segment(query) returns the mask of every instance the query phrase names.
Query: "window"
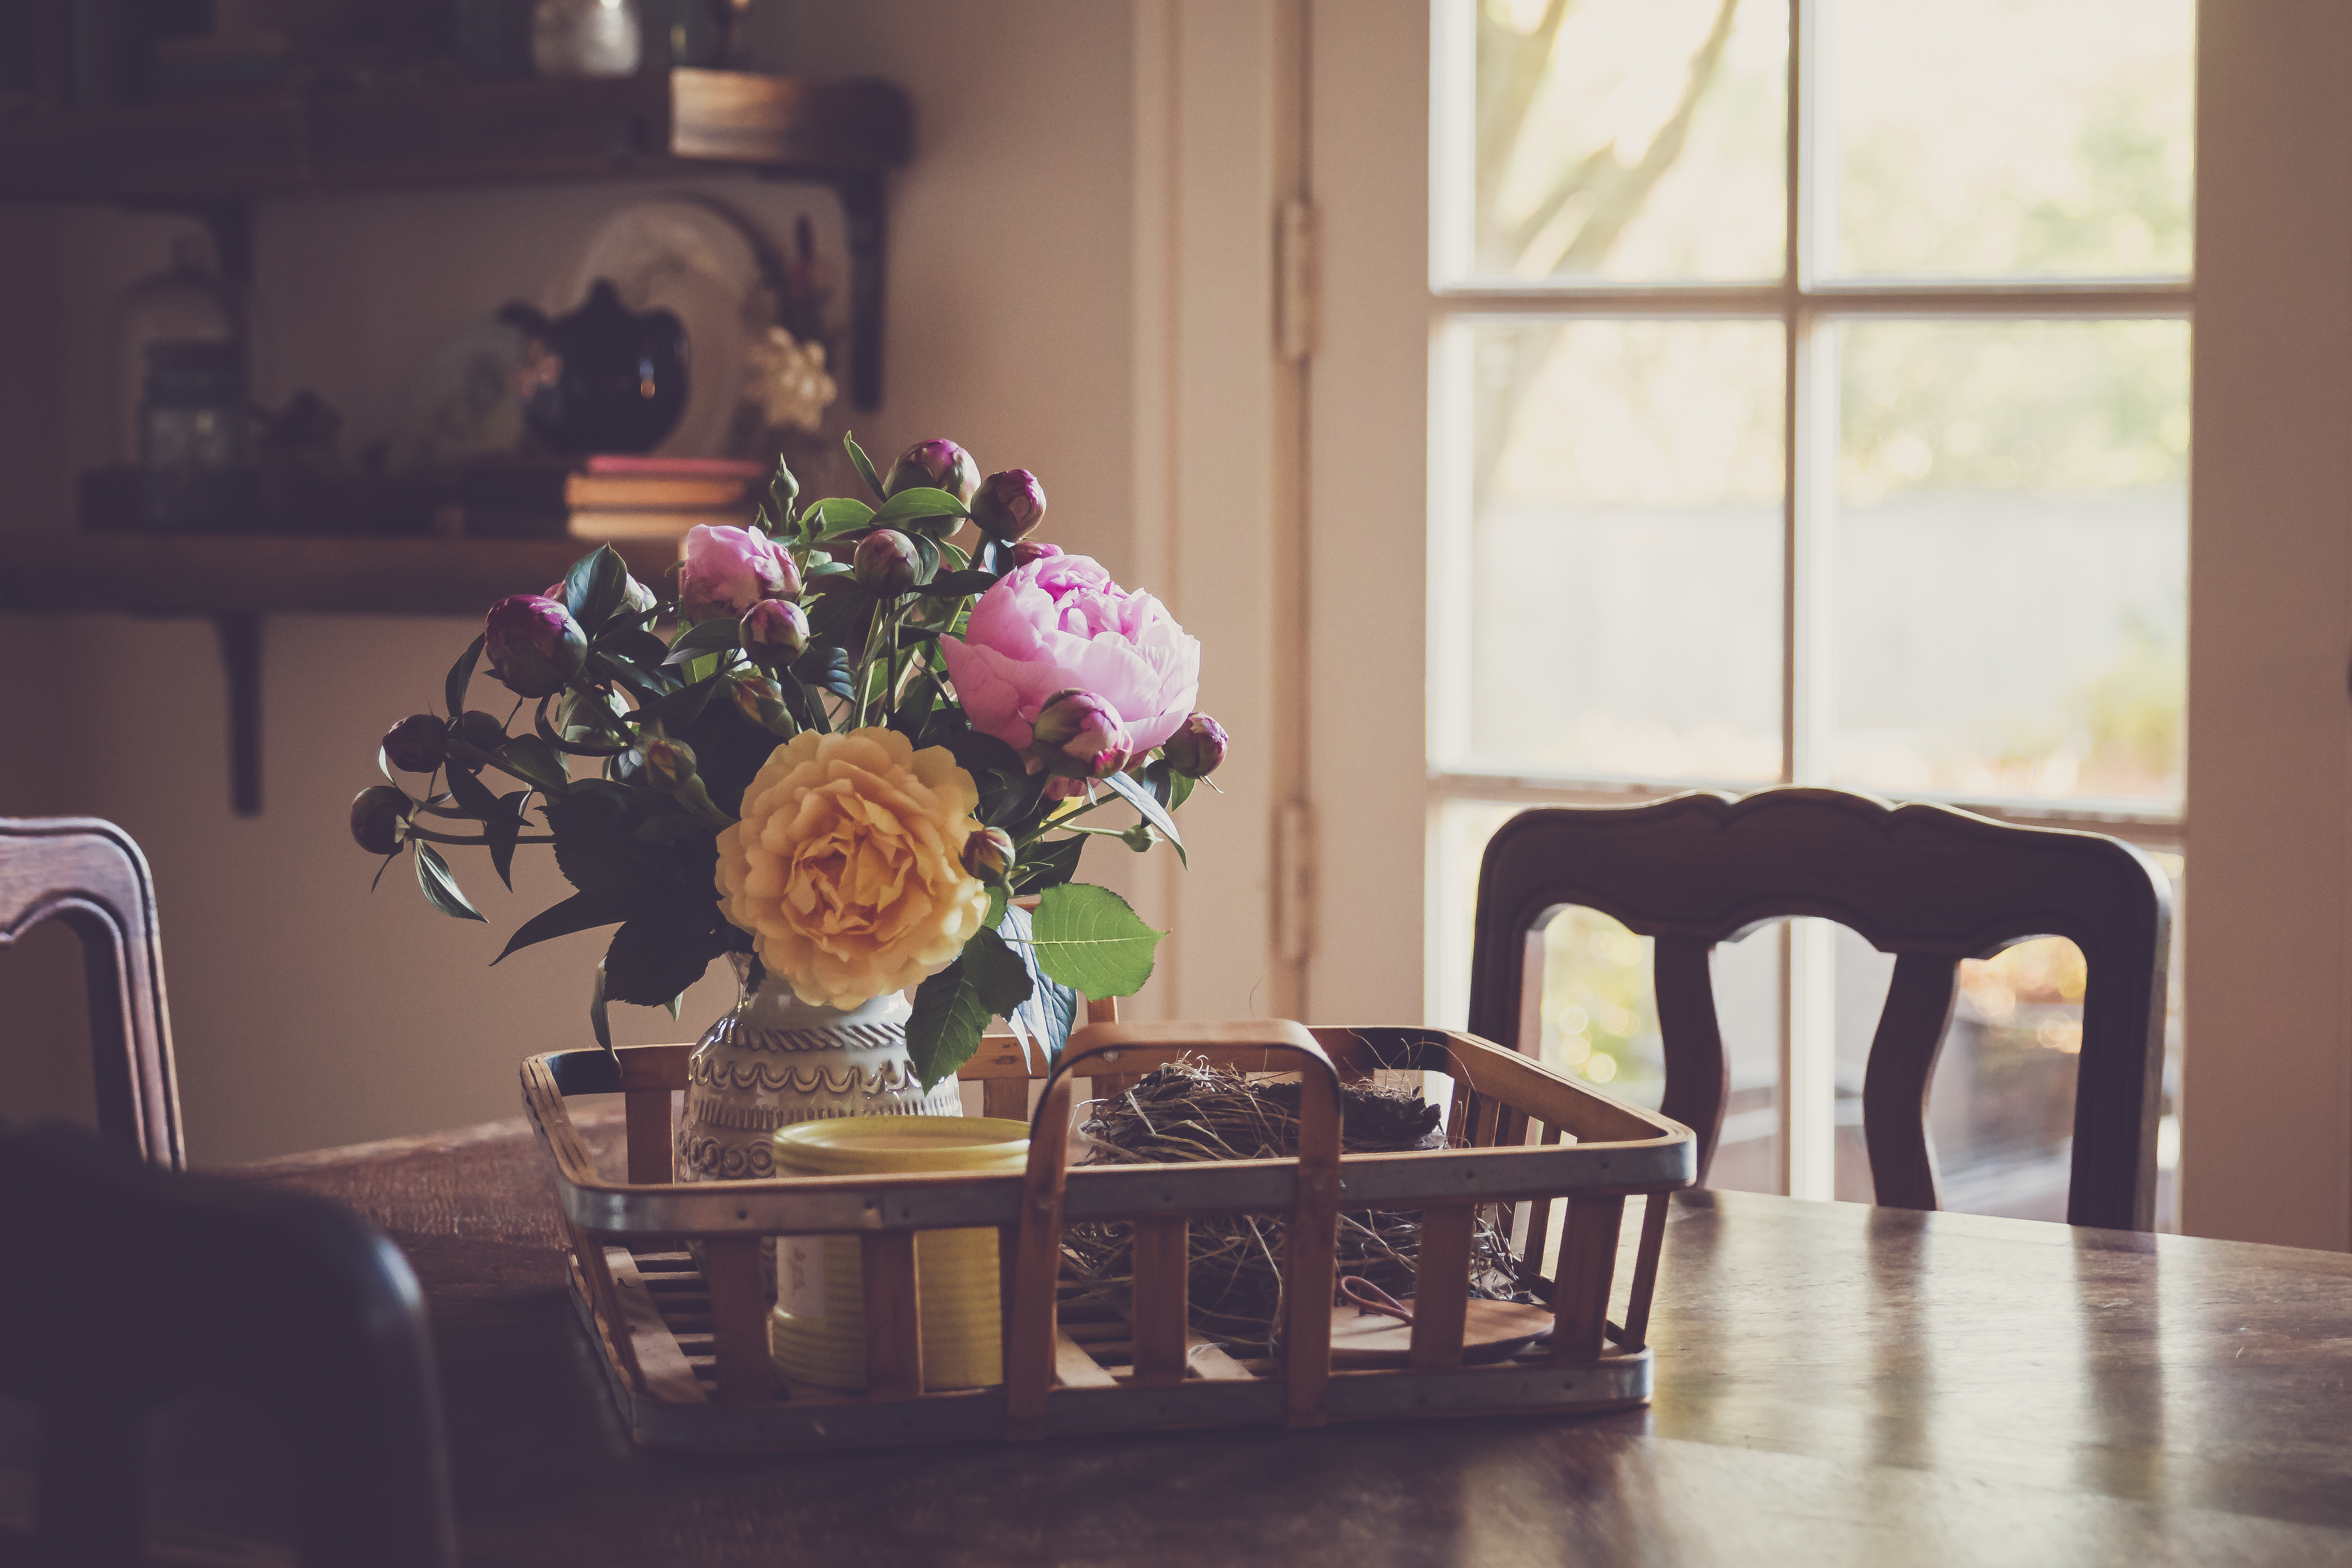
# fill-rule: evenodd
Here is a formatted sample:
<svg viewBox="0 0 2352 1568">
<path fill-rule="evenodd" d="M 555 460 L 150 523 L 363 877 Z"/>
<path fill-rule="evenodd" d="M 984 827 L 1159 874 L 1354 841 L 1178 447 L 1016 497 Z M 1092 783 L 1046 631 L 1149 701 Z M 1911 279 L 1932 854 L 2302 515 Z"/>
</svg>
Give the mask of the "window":
<svg viewBox="0 0 2352 1568">
<path fill-rule="evenodd" d="M 1480 848 L 1505 816 L 1530 805 L 1813 783 L 2119 834 L 2158 852 L 2179 882 L 2185 698 L 2193 6 L 2182 0 L 1437 0 L 1433 39 L 1430 680 L 1431 991 L 1442 1019 L 1465 1014 L 1470 904 Z M 1848 934 L 1808 921 L 1756 935 L 1716 959 L 1735 1083 L 1715 1184 L 1867 1198 L 1859 1123 L 1861 1066 L 1891 963 Z M 1930 1103 L 1951 1208 L 2063 1215 L 2081 958 L 2057 942 L 1969 964 Z M 1654 1104 L 1660 1071 L 1645 942 L 1580 913 L 1549 932 L 1543 1050 L 1553 1062 Z"/>
</svg>

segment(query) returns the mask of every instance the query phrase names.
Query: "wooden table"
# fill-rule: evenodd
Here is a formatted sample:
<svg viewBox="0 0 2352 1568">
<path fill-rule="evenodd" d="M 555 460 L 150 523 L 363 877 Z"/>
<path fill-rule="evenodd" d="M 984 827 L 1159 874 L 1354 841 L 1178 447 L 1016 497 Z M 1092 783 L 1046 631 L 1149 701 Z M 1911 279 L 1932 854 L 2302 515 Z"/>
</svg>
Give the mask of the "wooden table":
<svg viewBox="0 0 2352 1568">
<path fill-rule="evenodd" d="M 1678 1197 L 1653 1328 L 1659 1384 L 1652 1409 L 1577 1420 L 1528 1417 L 761 1458 L 697 1458 L 638 1451 L 625 1438 L 568 1300 L 541 1155 L 519 1123 L 256 1167 L 255 1179 L 335 1197 L 370 1215 L 405 1247 L 425 1286 L 438 1346 L 462 1532 L 469 1564 L 1088 1564 L 1216 1568 L 1225 1564 L 1520 1565 L 1579 1563 L 2129 1563 L 2133 1564 L 2352 1562 L 2352 1256 L 1725 1193 Z M 591 1126 L 617 1147 L 617 1121 Z"/>
</svg>

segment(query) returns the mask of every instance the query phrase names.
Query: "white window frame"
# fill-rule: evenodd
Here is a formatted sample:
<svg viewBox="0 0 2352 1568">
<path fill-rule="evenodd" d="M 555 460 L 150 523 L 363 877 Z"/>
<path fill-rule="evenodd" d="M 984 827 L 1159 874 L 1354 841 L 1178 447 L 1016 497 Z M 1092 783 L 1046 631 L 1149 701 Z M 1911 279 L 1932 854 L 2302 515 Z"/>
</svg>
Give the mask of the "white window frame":
<svg viewBox="0 0 2352 1568">
<path fill-rule="evenodd" d="M 1786 187 L 1788 246 L 1781 279 L 1751 283 L 1623 283 L 1584 278 L 1457 282 L 1468 224 L 1469 104 L 1475 92 L 1474 0 L 1436 0 L 1432 5 L 1430 330 L 1433 345 L 1456 323 L 1483 317 L 1549 322 L 1612 318 L 1780 321 L 1785 332 L 1781 784 L 1829 784 L 1822 742 L 1831 707 L 1829 617 L 1813 612 L 1831 599 L 1829 530 L 1838 441 L 1836 324 L 1858 320 L 2001 321 L 2190 320 L 2194 279 L 2169 276 L 1929 281 L 1829 279 L 1813 260 L 1834 243 L 1821 108 L 1818 5 L 1790 0 Z M 1834 1194 L 1834 1041 L 1828 927 L 1811 920 L 1785 928 L 1779 1142 L 1784 1192 L 1825 1200 Z M 1427 677 L 1431 689 L 1456 699 L 1465 689 L 1468 485 L 1453 470 L 1467 394 L 1434 362 L 1430 380 L 1431 606 Z M 1446 805 L 1627 803 L 1702 787 L 1755 789 L 1754 781 L 1661 780 L 1605 774 L 1464 767 L 1463 704 L 1457 700 L 1431 704 L 1427 812 L 1433 829 Z M 2101 830 L 2159 850 L 2181 847 L 2181 813 L 2154 803 L 1906 793 L 2014 821 Z M 1467 921 L 1430 851 L 1425 991 L 1439 995 L 1442 934 Z"/>
</svg>

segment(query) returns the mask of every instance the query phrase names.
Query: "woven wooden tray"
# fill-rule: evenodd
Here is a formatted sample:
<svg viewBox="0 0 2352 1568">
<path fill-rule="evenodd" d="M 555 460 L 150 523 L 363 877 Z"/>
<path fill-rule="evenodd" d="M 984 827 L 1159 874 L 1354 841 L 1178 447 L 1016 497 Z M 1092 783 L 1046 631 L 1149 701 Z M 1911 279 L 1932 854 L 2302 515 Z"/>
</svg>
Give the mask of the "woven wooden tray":
<svg viewBox="0 0 2352 1568">
<path fill-rule="evenodd" d="M 1624 1408 L 1648 1400 L 1653 1360 L 1644 1342 L 1669 1193 L 1694 1181 L 1695 1140 L 1684 1126 L 1616 1101 L 1491 1042 L 1452 1031 L 1244 1025 L 1090 1025 L 1076 1033 L 1038 1102 L 1027 1173 L 793 1178 L 688 1184 L 671 1182 L 672 1094 L 686 1086 L 687 1045 L 550 1053 L 523 1063 L 523 1099 L 555 1172 L 562 1212 L 572 1233 L 573 1296 L 636 1441 L 655 1447 L 744 1451 L 1221 1426 L 1318 1426 L 1330 1421 L 1513 1411 L 1577 1412 Z M 1188 1055 L 1247 1071 L 1300 1074 L 1301 1157 L 1169 1165 L 1066 1166 L 1074 1080 L 1091 1078 L 1098 1092 Z M 848 1394 L 785 1384 L 769 1356 L 759 1245 L 764 1236 L 854 1234 L 862 1243 L 869 1388 Z M 1006 1384 L 976 1390 L 923 1392 L 913 1239 L 919 1230 L 996 1226 L 1004 1300 Z M 1188 1327 L 1185 1295 L 1189 1217 L 1236 1211 L 1286 1216 L 1284 1349 L 1273 1358 L 1231 1355 Z M 1369 1207 L 1422 1212 L 1421 1278 L 1405 1366 L 1335 1370 L 1330 1356 L 1337 1215 Z M 1382 1069 L 1446 1073 L 1455 1084 L 1447 1150 L 1339 1156 L 1338 1086 Z M 1552 1305 L 1549 1339 L 1493 1365 L 1463 1364 L 1470 1248 L 1481 1212 L 1517 1243 L 1522 1285 Z M 1134 1223 L 1132 1321 L 1097 1307 L 1066 1307 L 1060 1267 L 1064 1221 Z M 567 1097 L 617 1092 L 625 1096 L 629 1180 L 604 1179 L 571 1122 Z M 1026 1102 L 1033 1068 L 1016 1041 L 992 1037 L 962 1075 L 981 1081 L 992 1115 Z M 1609 1319 L 1626 1197 L 1649 1194 L 1620 1322 Z M 1563 1201 L 1555 1271 L 1541 1273 Z"/>
</svg>

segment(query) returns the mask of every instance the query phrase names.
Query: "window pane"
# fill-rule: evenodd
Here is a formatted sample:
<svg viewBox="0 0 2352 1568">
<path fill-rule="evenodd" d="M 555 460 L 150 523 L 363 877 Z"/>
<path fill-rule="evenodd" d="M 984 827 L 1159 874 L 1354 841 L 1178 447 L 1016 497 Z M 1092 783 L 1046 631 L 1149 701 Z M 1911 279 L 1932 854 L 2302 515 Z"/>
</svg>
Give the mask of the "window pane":
<svg viewBox="0 0 2352 1568">
<path fill-rule="evenodd" d="M 1663 1097 L 1664 1065 L 1654 987 L 1654 942 L 1597 910 L 1574 908 L 1562 910 L 1546 927 L 1538 1041 L 1514 1043 L 1555 1068 L 1633 1103 L 1655 1110 Z M 1719 1025 L 1732 1077 L 1724 1131 L 1708 1184 L 1717 1188 L 1781 1191 L 1779 1100 L 1783 953 L 1778 928 L 1767 928 L 1738 943 L 1717 947 L 1711 962 Z M 1439 816 L 1441 894 L 1438 906 L 1441 1019 L 1458 1026 L 1466 1016 L 1470 944 L 1479 860 L 1492 834 L 1520 808 L 1497 802 L 1448 802 Z"/>
<path fill-rule="evenodd" d="M 2071 1176 L 2073 1122 L 2086 969 L 2080 949 L 2065 939 L 2046 939 L 2013 946 L 1990 960 L 1961 963 L 1957 1004 L 1929 1089 L 1928 1125 L 1944 1208 L 1957 1212 L 2063 1221 Z M 1895 961 L 1840 927 L 1835 950 L 1838 1121 L 1835 1196 L 1845 1201 L 1873 1202 L 1874 1191 L 1862 1128 L 1860 1095 L 1868 1052 Z M 2179 1005 L 2181 857 L 2159 855 L 2174 888 L 2176 915 L 2158 1154 L 2157 1229 L 2178 1230 L 2178 1089 L 2180 1036 Z"/>
<path fill-rule="evenodd" d="M 1832 0 L 1825 5 L 1821 104 L 1833 166 L 1834 242 L 1828 269 L 1846 275 L 2184 274 L 2189 271 L 2194 14 L 2191 0 Z"/>
<path fill-rule="evenodd" d="M 2189 344 L 2187 323 L 2174 321 L 1907 322 L 1852 323 L 1841 329 L 1842 466 L 1832 552 L 1833 684 L 1828 759 L 1834 782 L 1891 794 L 2179 801 L 2184 711 Z"/>
<path fill-rule="evenodd" d="M 1458 446 L 1441 459 L 1467 465 L 1468 546 L 1439 567 L 1435 619 L 1442 668 L 1436 747 L 1444 762 L 1535 772 L 1769 782 L 1780 770 L 1783 331 L 1777 322 L 1589 320 L 1570 323 L 1487 321 L 1455 328 L 1445 349 L 1471 413 Z"/>
<path fill-rule="evenodd" d="M 1472 230 L 1466 270 L 1490 278 L 1769 279 L 1784 271 L 1787 5 L 1779 0 L 1474 0 L 1475 80 L 1465 191 L 1445 192 Z"/>
</svg>

